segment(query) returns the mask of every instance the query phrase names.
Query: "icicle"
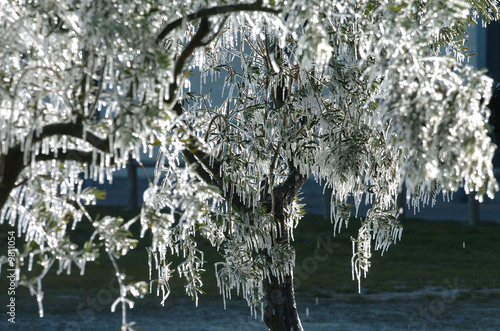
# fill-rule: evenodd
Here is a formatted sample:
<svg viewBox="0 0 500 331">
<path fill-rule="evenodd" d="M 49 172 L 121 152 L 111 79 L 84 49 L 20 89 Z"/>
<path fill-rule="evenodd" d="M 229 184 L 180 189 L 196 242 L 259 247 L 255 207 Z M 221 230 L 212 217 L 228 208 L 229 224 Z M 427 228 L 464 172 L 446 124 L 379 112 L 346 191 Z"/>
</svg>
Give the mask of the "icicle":
<svg viewBox="0 0 500 331">
<path fill-rule="evenodd" d="M 43 303 L 43 299 L 42 282 L 41 278 L 37 278 L 37 289 L 36 296 L 39 309 L 39 314 L 40 318 L 43 318 L 44 316 Z"/>
<path fill-rule="evenodd" d="M 30 253 L 29 256 L 28 270 L 29 272 L 32 271 L 33 258 L 34 254 L 35 253 Z"/>
</svg>

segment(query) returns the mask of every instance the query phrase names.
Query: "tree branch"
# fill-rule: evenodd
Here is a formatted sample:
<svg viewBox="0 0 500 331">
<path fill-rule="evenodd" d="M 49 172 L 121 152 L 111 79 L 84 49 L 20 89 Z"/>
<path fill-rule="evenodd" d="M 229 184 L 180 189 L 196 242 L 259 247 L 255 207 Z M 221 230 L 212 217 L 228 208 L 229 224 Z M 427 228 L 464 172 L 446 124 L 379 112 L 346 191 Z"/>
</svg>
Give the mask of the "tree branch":
<svg viewBox="0 0 500 331">
<path fill-rule="evenodd" d="M 56 123 L 52 124 L 48 124 L 42 128 L 39 134 L 34 134 L 33 141 L 40 141 L 44 138 L 55 135 L 65 135 L 77 138 L 83 139 L 84 135 L 84 128 L 82 124 L 78 123 Z M 103 139 L 88 130 L 85 134 L 86 138 L 85 141 L 89 143 L 94 147 L 103 152 L 108 153 L 110 152 L 109 139 L 107 138 Z"/>
<path fill-rule="evenodd" d="M 227 14 L 236 12 L 251 11 L 257 11 L 270 13 L 275 14 L 279 14 L 281 10 L 262 6 L 262 0 L 258 0 L 254 3 L 229 5 L 202 9 L 197 12 L 193 13 L 167 24 L 160 32 L 156 38 L 158 42 L 162 40 L 172 31 L 177 28 L 181 26 L 183 22 L 188 22 L 193 21 L 200 18 L 205 18 L 209 17 L 223 14 Z"/>
<path fill-rule="evenodd" d="M 282 204 L 282 206 L 275 205 L 278 215 L 279 212 L 284 210 L 284 206 L 290 206 L 293 200 L 298 194 L 300 189 L 307 179 L 307 176 L 300 173 L 296 168 L 296 167 L 290 164 L 289 167 L 291 169 L 289 174 L 284 182 L 274 188 L 274 193 L 277 204 Z M 276 217 L 279 219 L 279 216 Z"/>
<path fill-rule="evenodd" d="M 21 150 L 19 145 L 18 145 L 10 149 L 8 154 L 2 156 L 3 175 L 0 179 L 0 211 L 7 201 L 11 192 L 16 186 L 16 181 L 23 170 L 26 166 L 23 162 L 24 154 Z M 64 150 L 59 148 L 56 152 L 52 151 L 46 154 L 42 154 L 36 155 L 35 160 L 36 162 L 53 160 L 62 161 L 73 161 L 90 164 L 100 164 L 102 156 L 98 153 L 96 156 L 92 151 L 85 151 L 74 149 Z M 114 164 L 114 158 L 110 157 L 110 164 Z"/>
<path fill-rule="evenodd" d="M 208 184 L 214 185 L 224 192 L 224 188 L 223 181 L 220 175 L 220 164 L 216 161 L 210 163 L 210 156 L 200 150 L 200 143 L 196 136 L 189 133 L 179 124 L 178 129 L 189 137 L 185 143 L 185 148 L 182 152 L 185 161 L 190 164 L 201 180 Z M 175 101 L 177 91 L 179 86 L 178 79 L 181 74 L 186 63 L 196 48 L 206 46 L 206 42 L 203 41 L 210 31 L 210 23 L 206 17 L 203 17 L 199 25 L 198 30 L 188 44 L 181 53 L 175 64 L 174 71 L 174 82 L 170 85 L 169 92 L 169 98 L 167 102 L 171 103 Z M 224 199 L 241 210 L 248 209 L 237 194 L 223 194 Z M 180 116 L 184 113 L 181 102 L 177 101 L 172 109 Z"/>
<path fill-rule="evenodd" d="M 58 149 L 57 152 L 52 151 L 46 154 L 40 154 L 35 157 L 36 162 L 53 160 L 62 161 L 76 161 L 81 163 L 94 164 L 101 164 L 101 156 L 98 152 L 94 160 L 93 157 L 94 153 L 91 151 L 84 151 L 76 149 L 72 149 L 64 151 L 63 149 Z M 114 158 L 110 156 L 110 164 L 114 164 Z"/>
<path fill-rule="evenodd" d="M 22 152 L 20 144 L 10 147 L 5 155 L 1 154 L 0 175 L 0 210 L 3 208 L 12 190 L 15 186 L 18 177 L 26 166 L 24 163 L 24 152 Z M 38 133 L 33 133 L 32 142 L 38 142 L 45 138 L 56 135 L 65 135 L 83 140 L 84 134 L 84 128 L 82 124 L 76 123 L 55 123 L 44 126 Z M 65 150 L 59 149 L 57 153 L 51 152 L 47 154 L 40 154 L 35 157 L 35 161 L 43 161 L 52 160 L 67 161 L 71 160 L 83 163 L 92 163 L 93 153 L 79 150 Z M 103 139 L 92 133 L 87 130 L 85 140 L 95 148 L 104 153 L 110 153 L 109 139 Z M 100 164 L 100 155 L 98 154 L 95 162 Z M 115 163 L 112 157 L 110 162 Z"/>
<path fill-rule="evenodd" d="M 9 153 L 4 155 L 3 153 L 1 156 L 1 162 L 0 166 L 2 169 L 2 175 L 0 178 L 0 212 L 7 201 L 11 191 L 15 187 L 15 183 L 19 175 L 24 167 L 23 162 L 23 152 L 22 154 L 19 144 L 17 146 L 9 149 Z"/>
<path fill-rule="evenodd" d="M 178 88 L 179 88 L 178 80 L 182 73 L 185 65 L 187 61 L 196 49 L 196 48 L 200 47 L 205 46 L 203 39 L 207 36 L 210 31 L 210 24 L 207 18 L 203 18 L 200 23 L 198 30 L 191 40 L 181 53 L 177 60 L 175 64 L 174 71 L 174 79 L 173 83 L 169 86 L 169 98 L 167 102 L 170 104 L 175 101 Z M 180 104 L 173 107 L 175 109 L 178 115 L 182 115 L 182 108 Z"/>
<path fill-rule="evenodd" d="M 192 137 L 186 145 L 187 148 L 182 151 L 183 157 L 193 168 L 198 175 L 205 183 L 217 186 L 223 193 L 224 191 L 223 180 L 220 174 L 221 166 L 219 162 L 214 161 L 210 165 L 210 156 L 198 149 L 198 140 Z M 234 206 L 240 211 L 248 211 L 249 209 L 244 203 L 239 195 L 235 192 L 230 193 L 229 191 L 221 194 L 227 202 L 231 203 Z"/>
</svg>

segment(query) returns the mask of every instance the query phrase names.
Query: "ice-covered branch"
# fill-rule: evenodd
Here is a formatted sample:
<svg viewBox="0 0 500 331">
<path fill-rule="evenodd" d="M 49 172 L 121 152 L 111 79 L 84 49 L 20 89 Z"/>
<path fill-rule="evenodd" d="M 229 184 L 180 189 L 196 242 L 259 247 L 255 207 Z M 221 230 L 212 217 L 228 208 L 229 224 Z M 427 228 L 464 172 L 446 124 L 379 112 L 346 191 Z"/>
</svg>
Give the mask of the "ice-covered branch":
<svg viewBox="0 0 500 331">
<path fill-rule="evenodd" d="M 76 149 L 72 149 L 68 150 L 59 149 L 59 150 L 50 152 L 46 154 L 40 154 L 35 157 L 35 161 L 48 161 L 52 160 L 63 161 L 76 161 L 81 163 L 92 164 L 100 164 L 102 161 L 102 157 L 99 153 L 95 153 L 95 154 L 91 151 L 84 151 Z M 114 158 L 110 156 L 109 159 L 109 165 L 114 165 Z"/>
<path fill-rule="evenodd" d="M 188 163 L 192 165 L 199 177 L 208 184 L 218 187 L 221 191 L 225 191 L 220 172 L 220 164 L 216 161 L 210 163 L 210 157 L 201 150 L 200 143 L 196 137 L 189 133 L 189 138 L 185 143 L 186 147 L 182 152 L 185 159 Z M 174 71 L 174 82 L 170 86 L 169 102 L 175 101 L 179 84 L 178 80 L 182 74 L 183 68 L 196 48 L 205 46 L 204 38 L 210 33 L 210 24 L 207 18 L 202 18 L 196 33 L 181 53 L 175 64 Z M 236 194 L 225 194 L 225 199 L 241 210 L 245 209 L 242 199 Z M 179 101 L 172 107 L 179 116 L 183 114 L 183 109 L 182 105 Z M 186 133 L 181 126 L 178 129 Z"/>
<path fill-rule="evenodd" d="M 258 0 L 253 3 L 241 4 L 237 4 L 207 8 L 205 8 L 169 23 L 164 27 L 156 37 L 157 41 L 161 41 L 171 32 L 175 29 L 181 26 L 183 22 L 193 21 L 200 18 L 205 18 L 217 15 L 220 15 L 238 12 L 251 11 L 256 11 L 269 13 L 274 14 L 278 14 L 282 11 L 279 9 L 262 6 L 262 0 Z"/>
<path fill-rule="evenodd" d="M 34 133 L 33 141 L 39 141 L 47 137 L 57 135 L 64 135 L 81 139 L 83 139 L 97 149 L 105 153 L 109 153 L 110 151 L 109 139 L 100 137 L 88 130 L 85 130 L 83 125 L 80 123 L 53 123 L 45 126 L 41 129 L 39 133 Z"/>
<path fill-rule="evenodd" d="M 196 33 L 190 41 L 182 51 L 175 63 L 174 70 L 174 80 L 169 89 L 168 103 L 171 104 L 177 100 L 177 95 L 179 92 L 179 88 L 180 84 L 179 80 L 183 71 L 184 67 L 186 63 L 194 52 L 198 47 L 202 47 L 206 45 L 203 39 L 209 34 L 210 30 L 210 24 L 207 18 L 203 18 L 200 23 L 198 29 Z M 180 115 L 182 111 L 180 104 L 174 106 L 174 110 Z"/>
<path fill-rule="evenodd" d="M 94 162 L 100 163 L 100 153 L 96 153 L 94 158 L 92 151 L 87 151 L 75 149 L 62 149 L 38 154 L 34 159 L 30 157 L 25 157 L 25 153 L 31 153 L 31 151 L 22 151 L 20 143 L 9 148 L 7 153 L 3 155 L 0 164 L 0 186 L 1 190 L 0 195 L 0 209 L 3 207 L 11 191 L 15 186 L 16 181 L 22 170 L 26 167 L 25 160 L 45 161 L 49 160 L 70 161 L 68 160 L 90 164 Z M 31 142 L 37 142 L 49 137 L 57 135 L 61 136 L 63 135 L 83 139 L 95 148 L 101 152 L 106 153 L 110 152 L 109 138 L 102 138 L 89 131 L 84 132 L 85 130 L 82 124 L 78 123 L 53 123 L 45 126 L 38 131 L 32 134 Z M 113 163 L 113 157 L 110 156 L 110 162 Z"/>
<path fill-rule="evenodd" d="M 16 183 L 20 174 L 26 166 L 23 162 L 24 155 L 19 146 L 15 148 L 11 148 L 8 154 L 2 156 L 2 165 L 3 173 L 0 179 L 0 210 L 6 202 L 11 191 L 16 187 Z M 86 151 L 75 149 L 67 149 L 65 150 L 61 148 L 55 151 L 51 151 L 44 154 L 39 154 L 34 157 L 35 162 L 55 160 L 60 161 L 75 161 L 80 163 L 93 164 L 100 164 L 104 161 L 100 153 L 94 153 L 91 151 Z M 114 164 L 114 159 L 111 155 L 107 161 L 110 166 Z"/>
</svg>

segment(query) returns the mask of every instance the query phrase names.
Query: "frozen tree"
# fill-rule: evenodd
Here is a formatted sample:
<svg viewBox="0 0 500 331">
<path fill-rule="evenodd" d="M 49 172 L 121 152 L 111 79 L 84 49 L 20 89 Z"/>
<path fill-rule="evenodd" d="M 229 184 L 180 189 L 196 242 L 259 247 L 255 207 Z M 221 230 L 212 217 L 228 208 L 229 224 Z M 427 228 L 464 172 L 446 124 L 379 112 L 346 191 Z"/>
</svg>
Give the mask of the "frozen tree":
<svg viewBox="0 0 500 331">
<path fill-rule="evenodd" d="M 314 0 L 310 1 L 278 0 L 235 1 L 215 0 L 0 0 L 0 221 L 12 225 L 28 244 L 11 259 L 0 259 L 16 268 L 19 285 L 28 286 L 42 308 L 42 279 L 50 268 L 57 267 L 59 272 L 70 272 L 73 264 L 84 274 L 86 262 L 95 260 L 102 245 L 115 267 L 121 291 L 116 303 L 123 309 L 123 330 L 133 327 L 126 320 L 126 308 L 133 305 L 130 296 L 140 296 L 149 290 L 146 282 L 126 283 L 117 260 L 131 250 L 140 238 L 131 238 L 128 229 L 133 222 L 141 222 L 142 236 L 153 237 L 149 253 L 151 283 L 165 301 L 170 291 L 169 280 L 175 269 L 187 280 L 186 293 L 196 298 L 201 289 L 204 258 L 195 238 L 206 237 L 223 257 L 216 265 L 217 282 L 224 300 L 236 293 L 245 297 L 253 312 L 261 311 L 264 321 L 271 330 L 302 330 L 294 299 L 293 274 L 295 254 L 292 245 L 293 231 L 303 214 L 298 194 L 309 175 L 332 190 L 331 214 L 335 232 L 347 223 L 351 212 L 346 200 L 353 196 L 356 207 L 364 200 L 372 205 L 353 242 L 353 276 L 359 280 L 368 272 L 372 248 L 384 250 L 402 236 L 395 200 L 405 182 L 407 203 L 414 208 L 431 203 L 438 192 L 450 194 L 462 186 L 479 200 L 485 194 L 492 195 L 497 188 L 491 163 L 494 148 L 489 137 L 487 101 L 490 97 L 491 79 L 467 64 L 468 51 L 464 46 L 467 25 L 498 19 L 497 1 L 426 0 Z M 130 159 L 138 159 L 142 150 L 151 153 L 158 148 L 154 180 L 146 191 L 140 215 L 128 222 L 116 217 L 91 218 L 85 207 L 95 202 L 97 190 L 82 187 L 83 179 L 112 182 L 113 171 L 125 167 Z M 90 222 L 96 231 L 81 248 L 70 241 L 68 233 L 80 222 Z M 31 270 L 34 259 L 44 271 L 32 279 L 20 280 L 23 269 Z M 181 255 L 183 262 L 174 267 L 168 262 L 169 254 Z M 211 94 L 212 84 L 223 85 L 222 95 Z"/>
</svg>

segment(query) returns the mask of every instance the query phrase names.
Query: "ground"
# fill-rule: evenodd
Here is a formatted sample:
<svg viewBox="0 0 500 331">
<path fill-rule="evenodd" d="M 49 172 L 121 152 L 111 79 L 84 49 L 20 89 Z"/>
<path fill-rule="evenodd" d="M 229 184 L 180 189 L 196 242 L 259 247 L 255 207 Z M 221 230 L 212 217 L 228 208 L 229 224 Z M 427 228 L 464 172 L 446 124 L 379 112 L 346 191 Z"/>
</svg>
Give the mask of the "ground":
<svg viewBox="0 0 500 331">
<path fill-rule="evenodd" d="M 468 289 L 452 280 L 444 287 L 427 288 L 412 292 L 401 292 L 370 294 L 335 294 L 322 298 L 303 298 L 298 292 L 298 304 L 305 330 L 313 331 L 326 330 L 498 330 L 500 323 L 500 290 L 481 291 Z M 224 311 L 222 299 L 213 298 L 201 299 L 198 307 L 188 298 L 181 297 L 170 300 L 162 307 L 156 297 L 151 296 L 141 300 L 137 300 L 135 308 L 128 313 L 128 320 L 137 322 L 136 328 L 150 331 L 161 330 L 207 331 L 224 330 L 266 330 L 262 321 L 251 316 L 245 302 L 237 299 L 228 302 Z M 109 306 L 99 304 L 109 300 L 105 292 L 98 292 L 96 298 L 89 297 L 61 296 L 50 300 L 50 305 L 46 304 L 45 318 L 37 318 L 37 306 L 35 300 L 29 297 L 20 298 L 17 307 L 16 324 L 8 323 L 5 315 L 0 321 L 0 330 L 51 330 L 76 331 L 119 330 L 121 318 L 120 312 L 111 313 Z"/>
</svg>

